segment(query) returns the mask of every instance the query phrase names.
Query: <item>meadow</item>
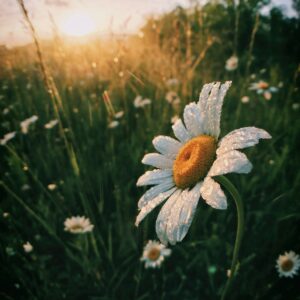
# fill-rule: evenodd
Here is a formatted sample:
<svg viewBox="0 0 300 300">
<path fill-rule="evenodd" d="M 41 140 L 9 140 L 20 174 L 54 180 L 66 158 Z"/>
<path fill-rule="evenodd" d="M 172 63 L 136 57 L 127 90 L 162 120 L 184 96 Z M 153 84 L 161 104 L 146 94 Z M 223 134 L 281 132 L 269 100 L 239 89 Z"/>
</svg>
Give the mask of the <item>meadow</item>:
<svg viewBox="0 0 300 300">
<path fill-rule="evenodd" d="M 136 187 L 137 179 L 149 168 L 140 164 L 144 154 L 153 151 L 152 139 L 160 134 L 173 136 L 171 125 L 177 117 L 181 117 L 185 104 L 198 99 L 202 86 L 207 82 L 233 80 L 224 102 L 221 123 L 221 137 L 238 127 L 253 126 L 264 129 L 272 135 L 272 140 L 262 141 L 254 147 L 244 150 L 254 167 L 249 174 L 232 174 L 226 175 L 239 190 L 245 206 L 245 230 L 240 252 L 238 270 L 226 299 L 299 299 L 299 275 L 292 278 L 280 278 L 275 267 L 278 256 L 290 250 L 300 253 L 299 233 L 300 215 L 299 193 L 300 172 L 299 142 L 300 24 L 299 18 L 288 18 L 276 7 L 267 16 L 260 13 L 261 1 L 242 1 L 237 5 L 228 1 L 224 3 L 193 4 L 188 10 L 178 7 L 166 14 L 149 17 L 136 34 L 111 34 L 104 38 L 94 38 L 84 43 L 74 40 L 64 40 L 53 23 L 53 41 L 38 40 L 42 56 L 37 55 L 35 44 L 8 49 L 1 47 L 0 76 L 0 145 L 1 245 L 0 299 L 7 299 L 220 299 L 230 267 L 235 237 L 237 219 L 234 202 L 227 192 L 228 210 L 215 210 L 200 200 L 191 228 L 183 241 L 171 247 L 172 253 L 158 269 L 146 269 L 140 259 L 147 240 L 158 240 L 155 231 L 155 221 L 160 208 L 156 208 L 138 227 L 133 226 L 138 212 L 137 203 L 146 189 Z M 86 216 L 94 226 L 93 231 L 78 235 L 64 230 L 64 221 L 73 216 Z M 226 61 L 233 56 L 238 58 L 237 67 L 226 69 Z M 262 92 L 248 88 L 261 81 L 268 83 Z M 17 132 L 12 139 L 6 141 L 4 135 L 10 132 Z M 27 241 L 33 248 L 26 251 L 23 246 Z M 171 92 L 178 101 L 168 100 Z M 33 116 L 38 116 L 30 121 L 19 123 Z"/>
</svg>

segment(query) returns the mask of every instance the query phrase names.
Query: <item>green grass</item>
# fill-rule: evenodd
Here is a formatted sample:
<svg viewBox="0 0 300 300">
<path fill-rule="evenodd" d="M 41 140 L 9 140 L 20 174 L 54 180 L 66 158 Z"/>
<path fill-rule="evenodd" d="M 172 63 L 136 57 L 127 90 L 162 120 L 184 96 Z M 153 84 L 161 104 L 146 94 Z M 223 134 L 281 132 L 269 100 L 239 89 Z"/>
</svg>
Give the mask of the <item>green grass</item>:
<svg viewBox="0 0 300 300">
<path fill-rule="evenodd" d="M 112 40 L 110 49 L 104 42 L 96 41 L 76 47 L 62 44 L 62 50 L 51 44 L 43 44 L 43 55 L 62 99 L 58 111 L 64 132 L 57 126 L 50 130 L 44 129 L 44 124 L 57 117 L 51 100 L 45 89 L 32 46 L 7 51 L 1 79 L 1 111 L 12 104 L 9 114 L 1 114 L 0 135 L 17 129 L 18 135 L 1 148 L 1 227 L 1 299 L 219 299 L 226 282 L 226 273 L 230 266 L 236 229 L 236 213 L 233 201 L 228 194 L 229 208 L 225 211 L 213 210 L 201 200 L 187 237 L 172 249 L 172 254 L 159 270 L 146 270 L 139 260 L 144 245 L 150 239 L 156 239 L 154 228 L 159 208 L 155 209 L 137 229 L 134 224 L 137 213 L 137 202 L 144 190 L 135 186 L 138 177 L 147 169 L 140 162 L 145 153 L 153 151 L 152 138 L 160 134 L 172 135 L 170 119 L 174 114 L 181 113 L 186 103 L 196 100 L 203 84 L 215 80 L 233 80 L 233 84 L 225 99 L 221 123 L 221 137 L 235 128 L 254 126 L 267 130 L 273 138 L 244 151 L 255 166 L 249 175 L 228 175 L 240 192 L 245 205 L 245 232 L 240 255 L 240 267 L 227 299 L 297 299 L 298 279 L 280 279 L 275 269 L 275 260 L 286 250 L 300 251 L 299 236 L 299 166 L 298 144 L 299 136 L 299 112 L 291 107 L 299 98 L 296 56 L 298 43 L 290 51 L 296 54 L 288 56 L 277 44 L 281 37 L 289 46 L 292 39 L 274 34 L 276 41 L 268 49 L 258 42 L 265 35 L 271 34 L 261 24 L 267 24 L 273 28 L 294 28 L 294 23 L 283 18 L 262 18 L 252 53 L 248 51 L 255 18 L 251 9 L 241 5 L 240 13 L 248 16 L 251 21 L 248 26 L 240 24 L 238 40 L 239 69 L 231 73 L 224 70 L 225 60 L 231 55 L 235 15 L 231 7 L 207 6 L 207 27 L 198 25 L 197 10 L 189 15 L 183 11 L 163 16 L 157 23 L 161 30 L 157 39 L 148 33 L 152 20 L 147 23 L 144 40 L 132 37 L 125 40 Z M 95 226 L 93 233 L 77 236 L 64 231 L 63 220 L 74 215 L 86 215 Z M 282 81 L 284 86 L 268 101 L 248 89 L 252 73 L 276 86 Z M 163 79 L 178 78 L 180 83 L 177 89 L 182 101 L 176 111 L 163 99 L 168 90 Z M 109 117 L 102 98 L 103 91 L 107 89 L 116 112 L 122 109 L 125 113 L 117 128 L 108 129 Z M 31 126 L 28 135 L 21 134 L 19 122 L 35 113 L 40 119 Z M 136 94 L 152 99 L 152 105 L 138 109 L 132 105 Z M 193 34 L 190 48 L 184 34 L 186 24 L 190 25 Z M 176 20 L 180 20 L 180 31 L 176 37 L 168 32 Z M 35 250 L 29 254 L 24 253 L 22 244 L 29 240 Z M 188 61 L 195 62 L 202 51 L 205 55 L 194 68 Z M 247 75 L 247 67 L 249 56 L 256 55 Z M 239 98 L 249 94 L 250 102 L 244 105 Z M 217 39 L 206 50 L 206 42 L 212 37 Z M 52 192 L 46 186 L 54 182 L 58 187 Z M 218 18 L 213 16 L 213 8 L 222 12 Z M 31 186 L 28 191 L 21 190 L 24 184 Z M 172 43 L 179 46 L 174 49 L 168 48 Z M 2 217 L 4 212 L 9 212 L 9 218 Z M 266 73 L 260 74 L 261 68 L 266 68 Z M 114 57 L 120 58 L 118 63 L 113 62 Z M 122 70 L 125 76 L 118 76 Z"/>
</svg>

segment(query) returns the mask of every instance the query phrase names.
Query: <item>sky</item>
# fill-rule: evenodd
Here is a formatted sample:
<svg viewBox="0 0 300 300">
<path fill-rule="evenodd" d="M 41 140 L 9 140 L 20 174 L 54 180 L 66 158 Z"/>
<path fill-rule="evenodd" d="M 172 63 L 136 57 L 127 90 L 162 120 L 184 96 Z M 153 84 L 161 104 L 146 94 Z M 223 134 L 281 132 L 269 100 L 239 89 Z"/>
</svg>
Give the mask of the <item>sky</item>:
<svg viewBox="0 0 300 300">
<path fill-rule="evenodd" d="M 94 31 L 103 36 L 111 31 L 118 33 L 131 33 L 137 31 L 139 27 L 144 23 L 145 16 L 158 14 L 169 11 L 177 5 L 189 6 L 190 0 L 24 0 L 26 6 L 30 14 L 30 16 L 38 32 L 39 37 L 44 38 L 50 38 L 52 35 L 52 26 L 50 20 L 51 15 L 59 29 L 65 34 L 70 35 L 75 31 L 84 33 L 88 31 Z M 31 42 L 31 38 L 26 28 L 17 0 L 0 0 L 0 45 L 4 44 L 8 47 L 25 44 Z M 291 16 L 295 14 L 292 9 L 292 0 L 272 0 L 273 5 L 278 5 L 283 7 L 287 15 Z M 84 23 L 84 26 L 79 25 L 80 21 Z M 199 0 L 203 2 L 208 0 Z"/>
</svg>

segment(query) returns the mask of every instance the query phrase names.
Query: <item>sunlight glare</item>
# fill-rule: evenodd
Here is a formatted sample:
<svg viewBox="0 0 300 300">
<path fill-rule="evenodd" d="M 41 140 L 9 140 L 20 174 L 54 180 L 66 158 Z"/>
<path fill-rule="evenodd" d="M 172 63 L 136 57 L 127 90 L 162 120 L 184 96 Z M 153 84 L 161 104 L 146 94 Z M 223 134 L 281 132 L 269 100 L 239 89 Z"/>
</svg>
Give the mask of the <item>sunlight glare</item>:
<svg viewBox="0 0 300 300">
<path fill-rule="evenodd" d="M 61 25 L 61 31 L 65 34 L 70 36 L 79 37 L 87 35 L 92 33 L 96 31 L 96 25 L 93 21 L 87 14 L 81 13 L 76 13 L 69 16 Z"/>
</svg>

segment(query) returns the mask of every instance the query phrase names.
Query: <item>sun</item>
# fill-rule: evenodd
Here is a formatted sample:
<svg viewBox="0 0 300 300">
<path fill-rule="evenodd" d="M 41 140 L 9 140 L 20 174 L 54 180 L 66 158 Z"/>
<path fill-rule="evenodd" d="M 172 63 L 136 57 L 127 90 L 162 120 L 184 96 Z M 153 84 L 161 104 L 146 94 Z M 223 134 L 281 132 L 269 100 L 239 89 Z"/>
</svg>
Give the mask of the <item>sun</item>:
<svg viewBox="0 0 300 300">
<path fill-rule="evenodd" d="M 96 30 L 96 24 L 87 14 L 78 12 L 71 15 L 62 23 L 61 24 L 61 31 L 68 36 L 79 37 L 91 34 L 95 32 Z"/>
</svg>

